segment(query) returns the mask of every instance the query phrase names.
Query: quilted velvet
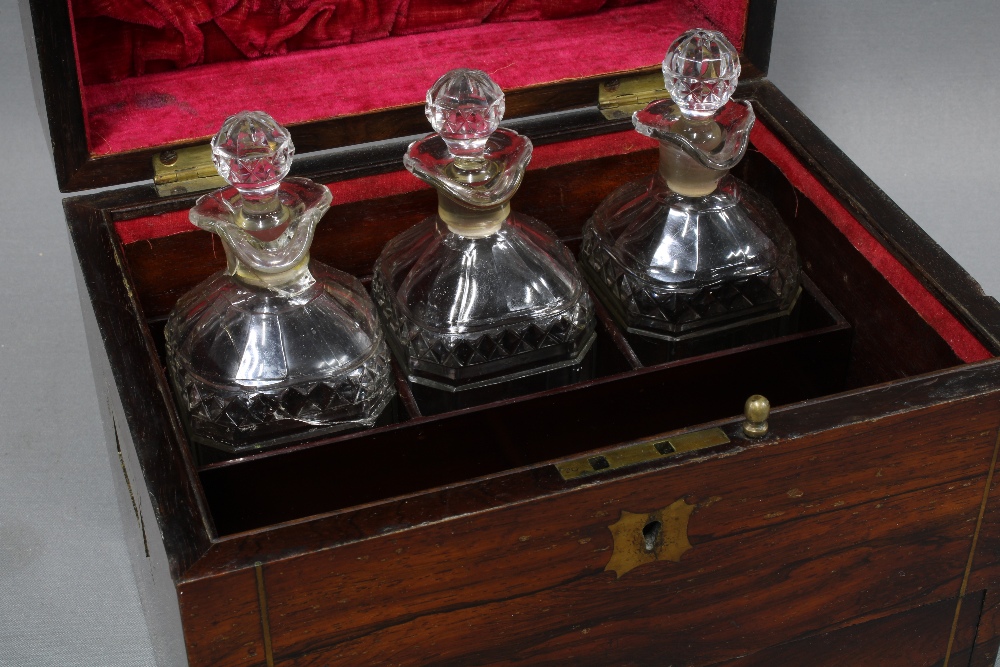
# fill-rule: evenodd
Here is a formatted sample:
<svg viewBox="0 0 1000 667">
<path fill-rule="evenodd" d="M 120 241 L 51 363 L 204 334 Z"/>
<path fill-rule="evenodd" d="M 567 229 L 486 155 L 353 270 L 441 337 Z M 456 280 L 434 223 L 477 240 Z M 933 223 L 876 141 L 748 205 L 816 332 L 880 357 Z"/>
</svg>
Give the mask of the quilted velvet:
<svg viewBox="0 0 1000 667">
<path fill-rule="evenodd" d="M 78 35 L 82 78 L 85 84 L 103 83 L 151 73 L 222 61 L 284 55 L 299 50 L 323 48 L 411 34 L 477 26 L 483 23 L 552 20 L 592 14 L 608 8 L 647 3 L 652 0 L 472 0 L 445 2 L 438 0 L 289 0 L 186 0 L 72 0 Z"/>
<path fill-rule="evenodd" d="M 225 116 L 244 109 L 265 109 L 286 126 L 421 102 L 427 88 L 440 74 L 456 66 L 484 69 L 506 90 L 563 80 L 618 73 L 658 64 L 669 42 L 690 26 L 710 26 L 722 29 L 738 47 L 742 44 L 747 0 L 377 0 L 88 0 L 70 0 L 91 154 L 105 155 L 211 137 Z"/>
</svg>

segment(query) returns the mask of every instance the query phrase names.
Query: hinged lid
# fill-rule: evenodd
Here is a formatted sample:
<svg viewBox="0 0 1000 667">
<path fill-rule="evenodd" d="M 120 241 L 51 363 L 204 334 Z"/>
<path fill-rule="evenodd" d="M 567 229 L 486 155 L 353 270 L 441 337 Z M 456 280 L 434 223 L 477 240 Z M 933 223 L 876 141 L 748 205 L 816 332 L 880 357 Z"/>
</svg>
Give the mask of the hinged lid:
<svg viewBox="0 0 1000 667">
<path fill-rule="evenodd" d="M 576 0 L 562 4 L 533 0 L 491 0 L 438 7 L 435 0 L 384 0 L 333 7 L 324 1 L 257 3 L 246 0 L 193 0 L 173 5 L 126 0 L 21 0 L 29 57 L 36 56 L 36 96 L 50 136 L 60 189 L 72 191 L 144 180 L 154 177 L 164 193 L 176 191 L 185 177 L 212 178 L 206 163 L 182 149 L 206 143 L 227 115 L 246 109 L 265 109 L 290 129 L 299 154 L 428 132 L 423 113 L 423 91 L 446 70 L 461 66 L 486 70 L 505 90 L 511 120 L 573 109 L 588 131 L 601 132 L 599 106 L 607 119 L 626 118 L 628 106 L 642 105 L 658 92 L 627 80 L 634 73 L 655 76 L 667 45 L 684 30 L 698 25 L 722 30 L 743 53 L 745 81 L 765 74 L 769 56 L 776 0 Z M 567 120 L 560 127 L 577 135 L 583 130 Z"/>
</svg>

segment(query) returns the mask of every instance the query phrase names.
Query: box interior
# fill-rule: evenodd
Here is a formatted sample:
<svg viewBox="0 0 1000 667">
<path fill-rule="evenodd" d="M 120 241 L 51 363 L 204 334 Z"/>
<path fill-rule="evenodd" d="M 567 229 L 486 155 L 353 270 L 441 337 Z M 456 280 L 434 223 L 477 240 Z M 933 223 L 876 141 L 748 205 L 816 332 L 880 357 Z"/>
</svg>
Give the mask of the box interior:
<svg viewBox="0 0 1000 667">
<path fill-rule="evenodd" d="M 809 289 L 803 327 L 791 335 L 670 363 L 645 366 L 635 359 L 607 316 L 599 327 L 602 362 L 598 377 L 579 384 L 433 416 L 422 415 L 401 376 L 397 422 L 368 431 L 324 439 L 226 461 L 202 462 L 197 472 L 218 534 L 224 536 L 461 484 L 662 433 L 738 415 L 747 396 L 761 392 L 779 406 L 986 359 L 993 356 L 807 169 L 763 123 L 758 122 L 737 175 L 774 202 L 795 236 Z M 655 144 L 632 131 L 540 146 L 513 206 L 546 222 L 575 250 L 583 224 L 600 201 L 620 184 L 652 173 L 657 159 Z M 162 326 L 176 298 L 225 265 L 224 253 L 212 235 L 189 226 L 186 207 L 159 203 L 154 214 L 133 207 L 112 217 L 132 285 L 157 348 L 149 350 L 156 363 L 163 364 Z M 312 257 L 360 277 L 367 276 L 385 241 L 435 211 L 436 193 L 405 171 L 330 183 L 336 203 L 318 227 Z"/>
<path fill-rule="evenodd" d="M 381 0 L 377 2 L 316 0 L 288 3 L 261 3 L 250 0 L 193 0 L 189 2 L 130 0 L 69 0 L 89 151 L 97 157 L 206 139 L 215 133 L 222 118 L 247 108 L 265 109 L 286 126 L 422 103 L 427 88 L 444 72 L 458 66 L 486 70 L 507 92 L 572 79 L 602 77 L 658 65 L 670 41 L 692 25 L 720 29 L 741 49 L 749 0 L 483 0 L 443 3 L 432 0 Z"/>
</svg>

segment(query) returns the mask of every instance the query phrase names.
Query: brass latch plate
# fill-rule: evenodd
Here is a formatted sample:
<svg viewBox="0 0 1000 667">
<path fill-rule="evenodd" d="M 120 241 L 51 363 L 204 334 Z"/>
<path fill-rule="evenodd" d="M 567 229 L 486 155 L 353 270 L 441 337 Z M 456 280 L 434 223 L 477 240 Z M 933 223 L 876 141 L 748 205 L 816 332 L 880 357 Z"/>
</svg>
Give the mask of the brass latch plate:
<svg viewBox="0 0 1000 667">
<path fill-rule="evenodd" d="M 613 120 L 629 118 L 633 112 L 643 108 L 651 102 L 669 97 L 669 93 L 666 91 L 662 74 L 657 71 L 631 77 L 621 77 L 603 81 L 599 86 L 598 107 L 606 119 Z"/>
<path fill-rule="evenodd" d="M 574 459 L 554 464 L 565 481 L 599 474 L 674 455 L 729 443 L 730 439 L 719 427 L 673 436 L 634 443 L 595 455 Z"/>
<path fill-rule="evenodd" d="M 213 163 L 211 145 L 204 145 L 164 151 L 153 157 L 154 185 L 159 196 L 168 196 L 210 190 L 225 186 L 226 182 L 218 173 Z"/>
</svg>

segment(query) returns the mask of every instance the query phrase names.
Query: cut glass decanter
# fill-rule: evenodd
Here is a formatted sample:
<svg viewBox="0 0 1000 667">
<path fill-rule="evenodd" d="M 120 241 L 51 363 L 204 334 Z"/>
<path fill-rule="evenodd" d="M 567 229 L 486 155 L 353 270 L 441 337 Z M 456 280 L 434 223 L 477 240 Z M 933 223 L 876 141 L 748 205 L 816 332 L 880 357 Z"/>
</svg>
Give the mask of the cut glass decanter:
<svg viewBox="0 0 1000 667">
<path fill-rule="evenodd" d="M 684 34 L 672 43 L 663 62 L 664 79 L 671 99 L 656 101 L 632 115 L 636 131 L 661 141 L 659 173 L 618 188 L 599 207 L 585 226 L 580 262 L 602 300 L 632 335 L 674 342 L 708 336 L 787 315 L 800 294 L 798 261 L 794 240 L 774 207 L 751 189 L 728 173 L 743 157 L 755 118 L 751 104 L 731 101 L 741 67 L 735 50 L 720 32 L 697 29 Z"/>
<path fill-rule="evenodd" d="M 213 158 L 219 173 L 232 185 L 201 197 L 189 214 L 192 223 L 221 237 L 229 265 L 182 297 L 169 316 L 165 333 L 169 372 L 182 415 L 192 440 L 233 453 L 285 443 L 293 439 L 372 425 L 395 395 L 388 352 L 372 303 L 357 279 L 308 258 L 314 230 L 333 199 L 327 187 L 303 178 L 286 178 L 294 151 L 289 133 L 263 112 L 243 112 L 228 119 L 212 142 Z"/>
<path fill-rule="evenodd" d="M 509 202 L 519 186 L 533 149 L 528 139 L 498 126 L 504 114 L 504 95 L 498 86 L 483 72 L 458 68 L 441 77 L 427 93 L 426 114 L 436 133 L 411 144 L 403 160 L 407 169 L 439 190 L 439 212 L 387 243 L 374 269 L 373 293 L 389 329 L 389 340 L 412 383 L 450 391 L 472 389 L 579 364 L 595 339 L 593 305 L 571 254 L 544 224 L 511 210 Z"/>
</svg>

